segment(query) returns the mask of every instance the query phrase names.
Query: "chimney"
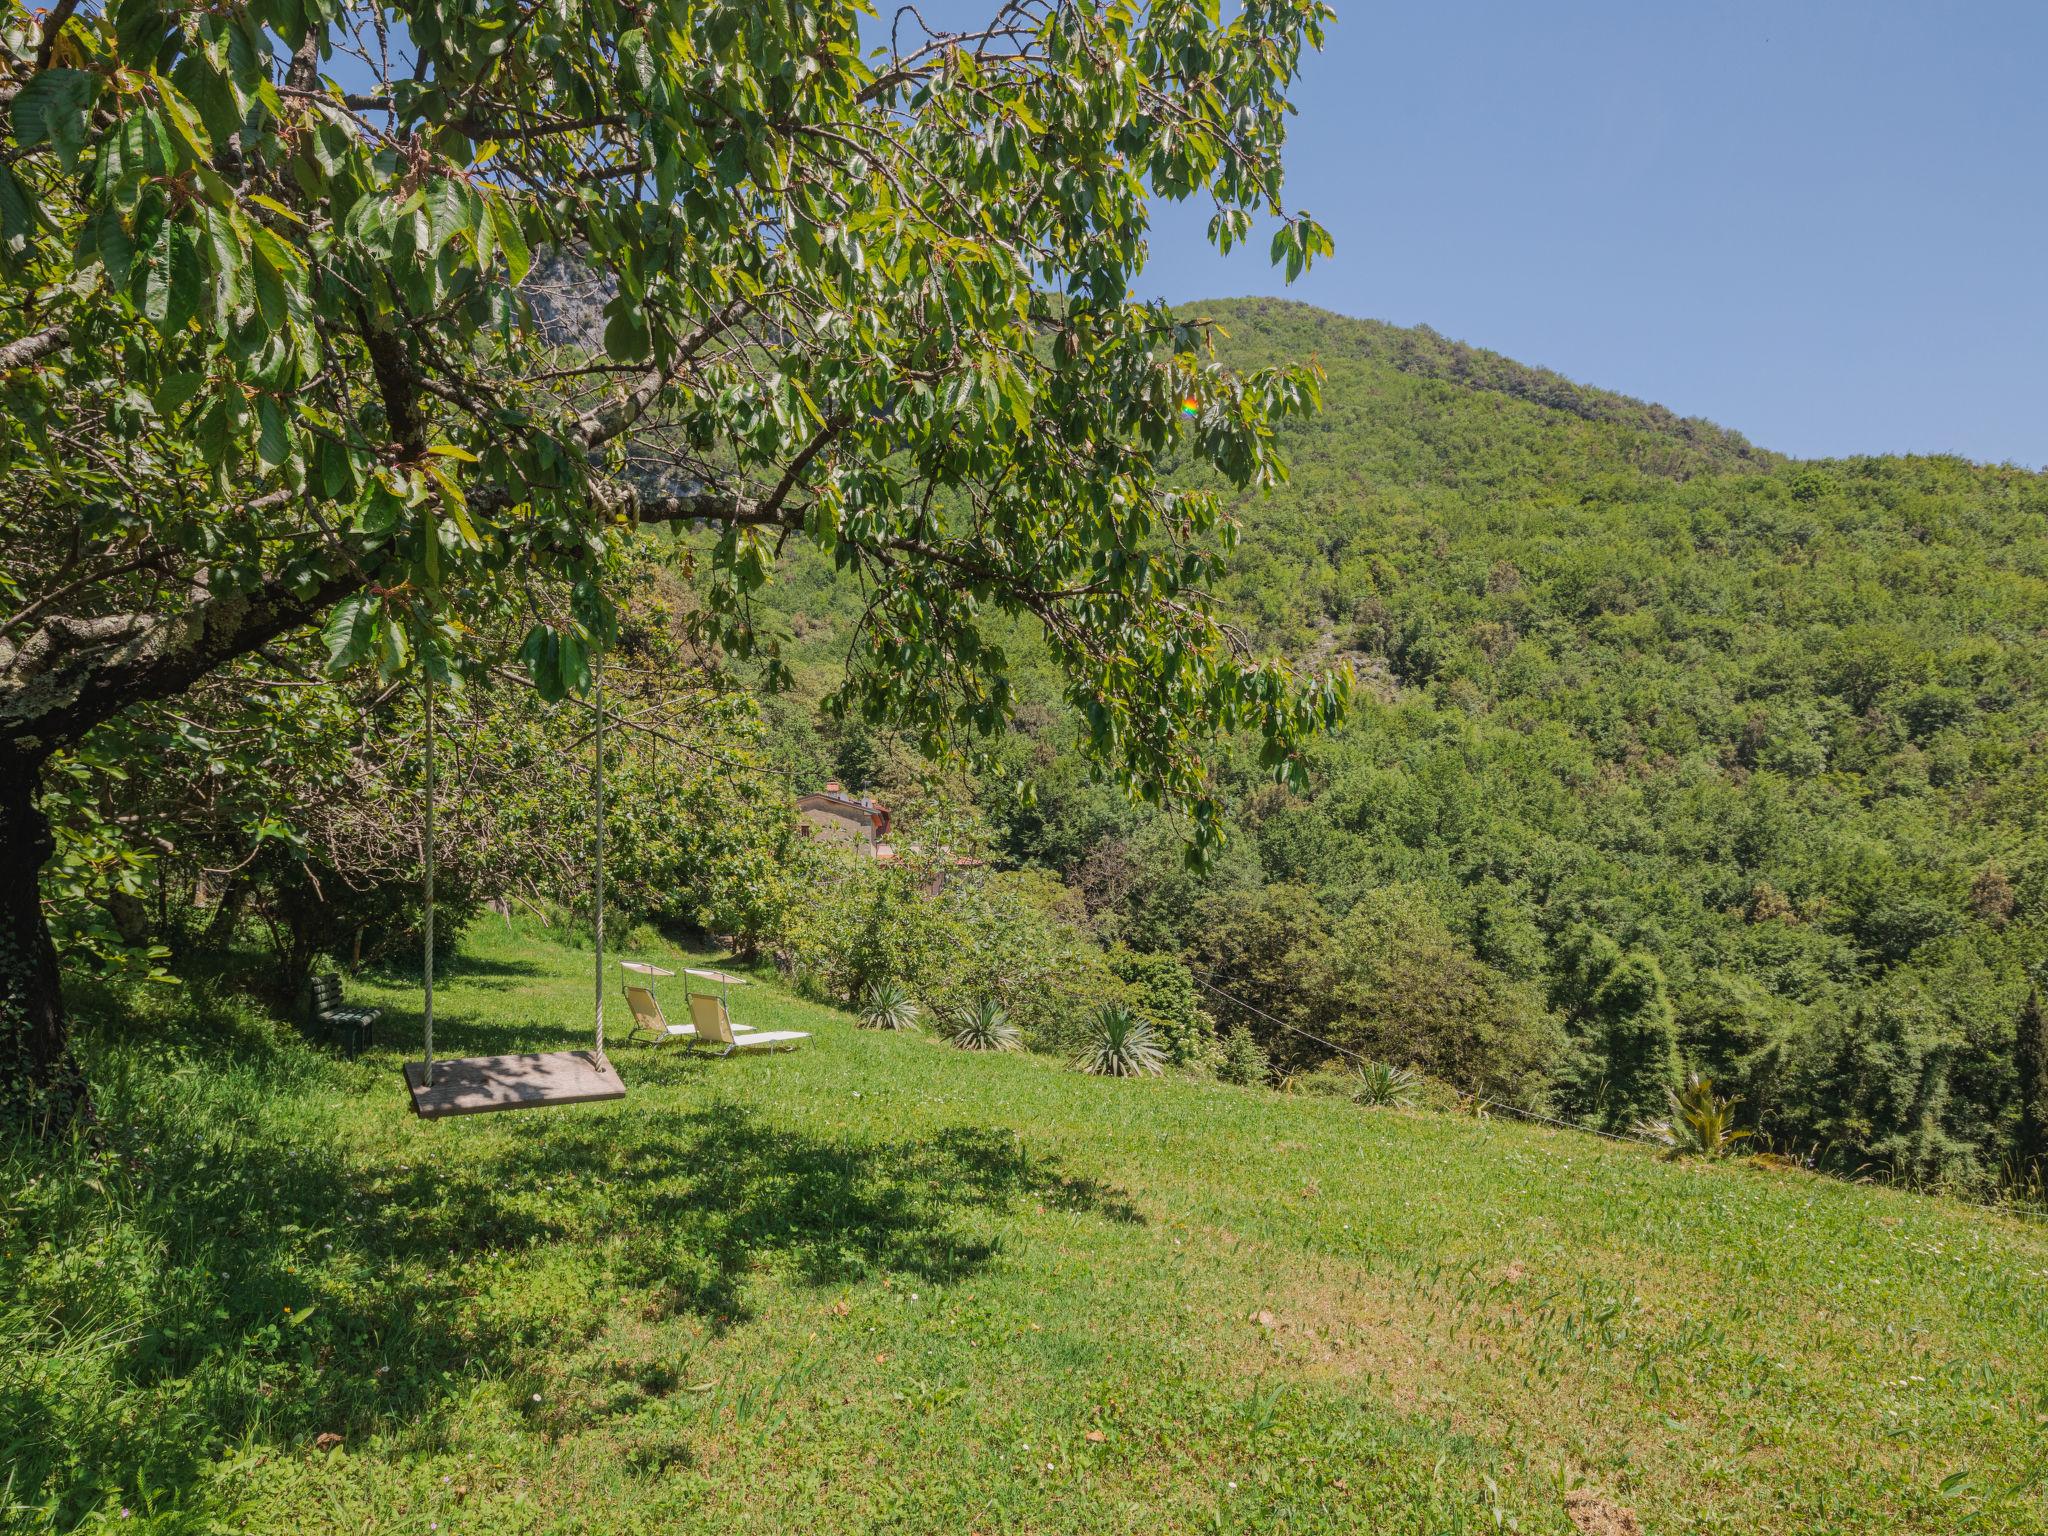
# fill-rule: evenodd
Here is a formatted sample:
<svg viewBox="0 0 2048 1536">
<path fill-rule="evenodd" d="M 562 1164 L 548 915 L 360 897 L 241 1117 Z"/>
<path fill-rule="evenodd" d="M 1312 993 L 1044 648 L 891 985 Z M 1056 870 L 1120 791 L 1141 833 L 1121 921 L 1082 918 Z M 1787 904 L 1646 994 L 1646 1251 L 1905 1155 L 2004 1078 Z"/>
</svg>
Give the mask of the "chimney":
<svg viewBox="0 0 2048 1536">
<path fill-rule="evenodd" d="M 826 793 L 835 794 L 842 793 L 842 786 L 839 780 L 831 779 L 826 781 L 824 788 Z"/>
</svg>

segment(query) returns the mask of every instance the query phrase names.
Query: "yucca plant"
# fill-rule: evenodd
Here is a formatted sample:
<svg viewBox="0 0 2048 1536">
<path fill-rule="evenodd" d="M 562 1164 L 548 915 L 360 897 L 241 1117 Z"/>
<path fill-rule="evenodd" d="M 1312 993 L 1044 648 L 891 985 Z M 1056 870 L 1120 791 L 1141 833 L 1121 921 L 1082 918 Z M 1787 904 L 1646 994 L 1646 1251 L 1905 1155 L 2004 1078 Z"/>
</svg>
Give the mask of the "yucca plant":
<svg viewBox="0 0 2048 1536">
<path fill-rule="evenodd" d="M 1370 1107 L 1405 1107 L 1412 1104 L 1419 1086 L 1418 1075 L 1409 1068 L 1378 1061 L 1366 1063 L 1354 1069 L 1351 1093 L 1353 1102 Z"/>
<path fill-rule="evenodd" d="M 1490 1119 L 1494 1102 L 1475 1091 L 1470 1093 L 1458 1091 L 1456 1104 L 1457 1112 L 1481 1121 Z"/>
<path fill-rule="evenodd" d="M 1149 1023 L 1136 1016 L 1130 1009 L 1115 1004 L 1099 1007 L 1090 1020 L 1090 1037 L 1076 1064 L 1090 1074 L 1124 1077 L 1159 1074 L 1163 1070 L 1164 1054 Z"/>
<path fill-rule="evenodd" d="M 1636 1133 L 1663 1146 L 1665 1157 L 1673 1159 L 1694 1155 L 1717 1159 L 1733 1150 L 1736 1143 L 1753 1135 L 1749 1129 L 1736 1127 L 1734 1112 L 1743 1099 L 1716 1093 L 1712 1079 L 1690 1073 L 1682 1090 L 1666 1090 L 1670 1111 L 1668 1117 L 1643 1122 L 1635 1127 Z"/>
<path fill-rule="evenodd" d="M 963 1014 L 952 1043 L 961 1049 L 977 1051 L 1009 1051 L 1021 1047 L 1022 1035 L 1018 1027 L 1010 1021 L 1001 1006 L 992 999 L 983 999 Z"/>
<path fill-rule="evenodd" d="M 861 992 L 857 1005 L 857 1023 L 864 1028 L 890 1030 L 913 1030 L 917 1028 L 920 1010 L 914 996 L 899 982 L 891 979 L 871 983 Z"/>
</svg>

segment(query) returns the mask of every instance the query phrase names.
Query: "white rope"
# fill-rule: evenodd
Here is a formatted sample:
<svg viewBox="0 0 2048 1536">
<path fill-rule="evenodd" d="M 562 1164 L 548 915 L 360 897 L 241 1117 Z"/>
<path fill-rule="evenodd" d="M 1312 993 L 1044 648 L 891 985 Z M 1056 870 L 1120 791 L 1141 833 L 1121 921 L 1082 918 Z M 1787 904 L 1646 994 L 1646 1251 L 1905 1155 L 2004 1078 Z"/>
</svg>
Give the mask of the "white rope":
<svg viewBox="0 0 2048 1536">
<path fill-rule="evenodd" d="M 598 1066 L 604 1067 L 604 834 L 605 830 L 603 736 L 605 715 L 602 691 L 602 660 L 593 656 L 593 703 L 596 711 L 594 769 L 595 859 L 594 898 L 594 929 L 595 951 L 594 974 L 595 1056 Z"/>
<path fill-rule="evenodd" d="M 431 1089 L 433 1082 L 433 1020 L 435 884 L 434 810 L 436 781 L 434 747 L 434 697 L 431 673 L 423 668 L 424 696 L 425 804 L 423 822 L 424 913 L 423 928 L 424 1021 L 425 1049 L 423 1068 L 423 1085 Z"/>
</svg>

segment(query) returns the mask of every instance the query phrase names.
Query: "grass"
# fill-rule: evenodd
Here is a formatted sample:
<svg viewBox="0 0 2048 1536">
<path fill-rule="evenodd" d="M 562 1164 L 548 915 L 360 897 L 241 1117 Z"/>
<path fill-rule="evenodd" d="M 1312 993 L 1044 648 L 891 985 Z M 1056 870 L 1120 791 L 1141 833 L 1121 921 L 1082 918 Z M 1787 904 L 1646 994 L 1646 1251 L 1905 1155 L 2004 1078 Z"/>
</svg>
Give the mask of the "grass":
<svg viewBox="0 0 2048 1536">
<path fill-rule="evenodd" d="M 733 994 L 740 1021 L 815 1032 L 799 1052 L 708 1060 L 672 1047 L 613 1046 L 630 1091 L 623 1103 L 422 1124 L 406 1111 L 397 1069 L 419 1005 L 404 985 L 353 987 L 390 1010 L 376 1053 L 334 1061 L 234 1005 L 186 996 L 123 1020 L 93 1046 L 106 1145 L 12 1151 L 0 1190 L 0 1499 L 14 1528 L 395 1532 L 770 1532 L 1573 1531 L 1567 1508 L 1631 1507 L 1651 1532 L 2041 1531 L 2048 1517 L 2048 1230 L 1927 1198 L 1746 1165 L 1694 1166 L 1560 1132 L 1184 1081 L 1092 1079 L 1046 1057 L 955 1052 L 936 1037 L 869 1032 L 766 983 Z M 437 1042 L 451 1053 L 570 1047 L 588 1028 L 589 956 L 486 923 L 437 994 Z"/>
</svg>

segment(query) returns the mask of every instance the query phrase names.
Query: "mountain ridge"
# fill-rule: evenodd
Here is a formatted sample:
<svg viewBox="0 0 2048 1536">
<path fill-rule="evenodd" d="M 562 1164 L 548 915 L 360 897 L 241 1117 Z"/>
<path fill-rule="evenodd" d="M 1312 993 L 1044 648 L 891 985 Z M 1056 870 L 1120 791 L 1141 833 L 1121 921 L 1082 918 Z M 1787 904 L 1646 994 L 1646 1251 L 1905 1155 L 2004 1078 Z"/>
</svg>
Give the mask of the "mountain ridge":
<svg viewBox="0 0 2048 1536">
<path fill-rule="evenodd" d="M 1681 415 L 1664 405 L 1575 380 L 1555 370 L 1447 336 L 1426 324 L 1404 326 L 1375 318 L 1351 316 L 1297 300 L 1247 297 L 1207 298 L 1174 307 L 1182 315 L 1248 316 L 1262 325 L 1291 314 L 1314 327 L 1318 352 L 1389 365 L 1408 376 L 1490 392 L 1592 422 L 1606 422 L 1669 436 L 1699 451 L 1707 460 L 1702 469 L 1769 469 L 1800 460 L 1750 442 L 1743 434 L 1702 417 Z"/>
</svg>

